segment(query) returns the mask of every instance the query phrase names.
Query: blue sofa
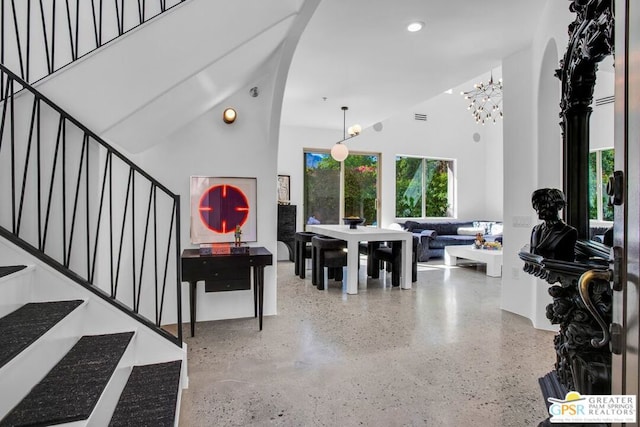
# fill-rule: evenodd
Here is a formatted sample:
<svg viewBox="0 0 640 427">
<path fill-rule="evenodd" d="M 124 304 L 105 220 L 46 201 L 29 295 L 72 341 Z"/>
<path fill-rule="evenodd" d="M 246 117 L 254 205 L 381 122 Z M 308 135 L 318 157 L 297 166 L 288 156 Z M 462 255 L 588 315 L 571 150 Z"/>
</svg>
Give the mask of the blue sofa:
<svg viewBox="0 0 640 427">
<path fill-rule="evenodd" d="M 444 256 L 444 247 L 454 245 L 471 245 L 475 242 L 477 232 L 481 232 L 486 241 L 497 241 L 502 242 L 502 223 L 494 221 L 468 221 L 462 220 L 434 221 L 430 220 L 412 221 L 408 220 L 403 223 L 397 223 L 404 229 L 411 232 L 418 239 L 417 252 L 417 262 L 425 262 L 432 258 L 440 258 Z"/>
</svg>

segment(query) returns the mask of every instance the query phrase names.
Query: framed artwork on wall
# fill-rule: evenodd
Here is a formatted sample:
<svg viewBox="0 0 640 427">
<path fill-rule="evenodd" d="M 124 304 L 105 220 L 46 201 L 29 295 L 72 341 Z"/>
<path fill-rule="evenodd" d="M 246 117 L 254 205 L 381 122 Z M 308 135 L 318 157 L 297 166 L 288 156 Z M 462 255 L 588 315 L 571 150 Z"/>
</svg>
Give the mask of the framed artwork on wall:
<svg viewBox="0 0 640 427">
<path fill-rule="evenodd" d="M 237 225 L 242 231 L 241 238 L 242 242 L 252 242 L 257 241 L 257 225 L 256 204 L 257 178 L 215 177 L 192 176 L 190 184 L 190 205 L 191 209 L 190 222 L 190 235 L 192 244 L 234 242 L 234 233 Z"/>
<path fill-rule="evenodd" d="M 278 175 L 278 184 L 277 188 L 278 198 L 278 204 L 290 204 L 290 175 Z"/>
</svg>

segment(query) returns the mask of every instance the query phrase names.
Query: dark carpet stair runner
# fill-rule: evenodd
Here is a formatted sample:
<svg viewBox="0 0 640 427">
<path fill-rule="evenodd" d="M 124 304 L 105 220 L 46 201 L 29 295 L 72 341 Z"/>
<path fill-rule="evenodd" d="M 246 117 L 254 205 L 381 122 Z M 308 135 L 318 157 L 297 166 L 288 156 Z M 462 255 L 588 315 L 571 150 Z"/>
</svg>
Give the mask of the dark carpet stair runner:
<svg viewBox="0 0 640 427">
<path fill-rule="evenodd" d="M 15 273 L 27 267 L 24 265 L 18 265 L 16 266 L 1 266 L 0 269 L 0 277 L 2 277 Z"/>
<path fill-rule="evenodd" d="M 0 421 L 0 427 L 11 426 L 43 426 L 85 420 L 89 417 L 132 337 L 133 332 L 108 335 L 84 336 L 76 344 L 30 393 Z M 113 415 L 110 426 L 152 425 L 158 427 L 175 425 L 176 407 L 180 384 L 181 360 L 141 366 L 134 366 Z M 82 299 L 27 304 L 0 319 L 0 367 L 4 366 L 37 340 L 66 316 L 83 303 Z M 0 267 L 0 277 L 19 271 L 26 266 Z"/>
<path fill-rule="evenodd" d="M 89 417 L 127 347 L 133 335 L 133 332 L 81 337 L 76 344 L 29 394 L 0 421 L 0 426 L 19 426 L 52 425 L 84 420 Z"/>
<path fill-rule="evenodd" d="M 1 318 L 0 319 L 0 368 L 6 364 L 50 329 L 82 303 L 82 300 L 72 300 L 70 301 L 62 301 L 38 303 L 29 303 Z"/>
<path fill-rule="evenodd" d="M 131 426 L 140 426 L 147 425 L 156 427 L 175 426 L 175 414 L 180 380 L 181 360 L 169 362 L 149 365 L 135 366 L 122 393 L 110 423 L 110 427 Z"/>
</svg>

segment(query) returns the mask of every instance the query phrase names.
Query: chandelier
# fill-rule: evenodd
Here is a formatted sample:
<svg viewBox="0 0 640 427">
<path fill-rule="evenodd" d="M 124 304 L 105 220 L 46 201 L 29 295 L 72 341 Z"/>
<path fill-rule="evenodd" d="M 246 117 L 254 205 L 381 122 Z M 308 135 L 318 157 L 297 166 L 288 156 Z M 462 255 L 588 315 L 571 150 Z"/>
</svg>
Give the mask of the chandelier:
<svg viewBox="0 0 640 427">
<path fill-rule="evenodd" d="M 343 114 L 343 139 L 339 141 L 332 147 L 331 151 L 331 155 L 334 160 L 341 162 L 345 160 L 348 156 L 349 152 L 348 147 L 343 143 L 361 133 L 361 126 L 356 124 L 346 129 L 346 112 L 349 108 L 346 106 L 341 107 Z"/>
<path fill-rule="evenodd" d="M 468 110 L 471 110 L 473 116 L 478 124 L 484 124 L 491 121 L 495 124 L 497 119 L 503 117 L 502 106 L 502 91 L 503 87 L 501 78 L 495 82 L 491 73 L 490 81 L 486 84 L 482 82 L 474 85 L 474 89 L 466 92 L 460 92 L 469 101 Z"/>
</svg>

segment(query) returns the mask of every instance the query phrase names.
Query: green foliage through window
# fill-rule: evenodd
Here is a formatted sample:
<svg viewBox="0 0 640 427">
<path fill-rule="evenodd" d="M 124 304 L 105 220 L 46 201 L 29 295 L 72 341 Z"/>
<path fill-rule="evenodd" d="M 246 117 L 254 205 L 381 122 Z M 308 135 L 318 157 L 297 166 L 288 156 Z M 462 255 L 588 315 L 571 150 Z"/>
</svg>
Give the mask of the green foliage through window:
<svg viewBox="0 0 640 427">
<path fill-rule="evenodd" d="M 304 198 L 303 202 L 305 209 L 305 223 L 309 217 L 314 216 L 319 222 L 330 224 L 338 224 L 339 220 L 339 196 L 340 174 L 340 163 L 334 160 L 329 154 L 319 153 L 305 153 Z"/>
<path fill-rule="evenodd" d="M 396 161 L 396 217 L 405 218 L 436 217 L 444 217 L 451 216 L 452 200 L 451 187 L 451 181 L 453 177 L 453 161 L 445 160 L 397 156 Z"/>
<path fill-rule="evenodd" d="M 342 183 L 344 190 L 344 216 L 357 216 L 366 219 L 366 224 L 377 224 L 377 208 L 376 204 L 378 188 L 378 155 L 372 155 L 351 153 L 343 163 L 344 173 L 344 183 L 340 181 L 341 163 L 336 161 L 327 153 L 305 152 L 304 199 L 304 209 L 305 221 L 312 216 L 322 223 L 327 224 L 340 224 L 340 188 Z"/>
<path fill-rule="evenodd" d="M 405 218 L 418 217 L 422 217 L 422 193 L 423 159 L 419 158 L 403 157 L 396 157 L 396 216 Z"/>
<path fill-rule="evenodd" d="M 591 152 L 589 156 L 589 218 L 595 220 L 613 221 L 613 207 L 608 205 L 608 199 L 606 193 L 606 187 L 609 177 L 613 174 L 614 168 L 614 149 L 605 149 Z"/>
</svg>

